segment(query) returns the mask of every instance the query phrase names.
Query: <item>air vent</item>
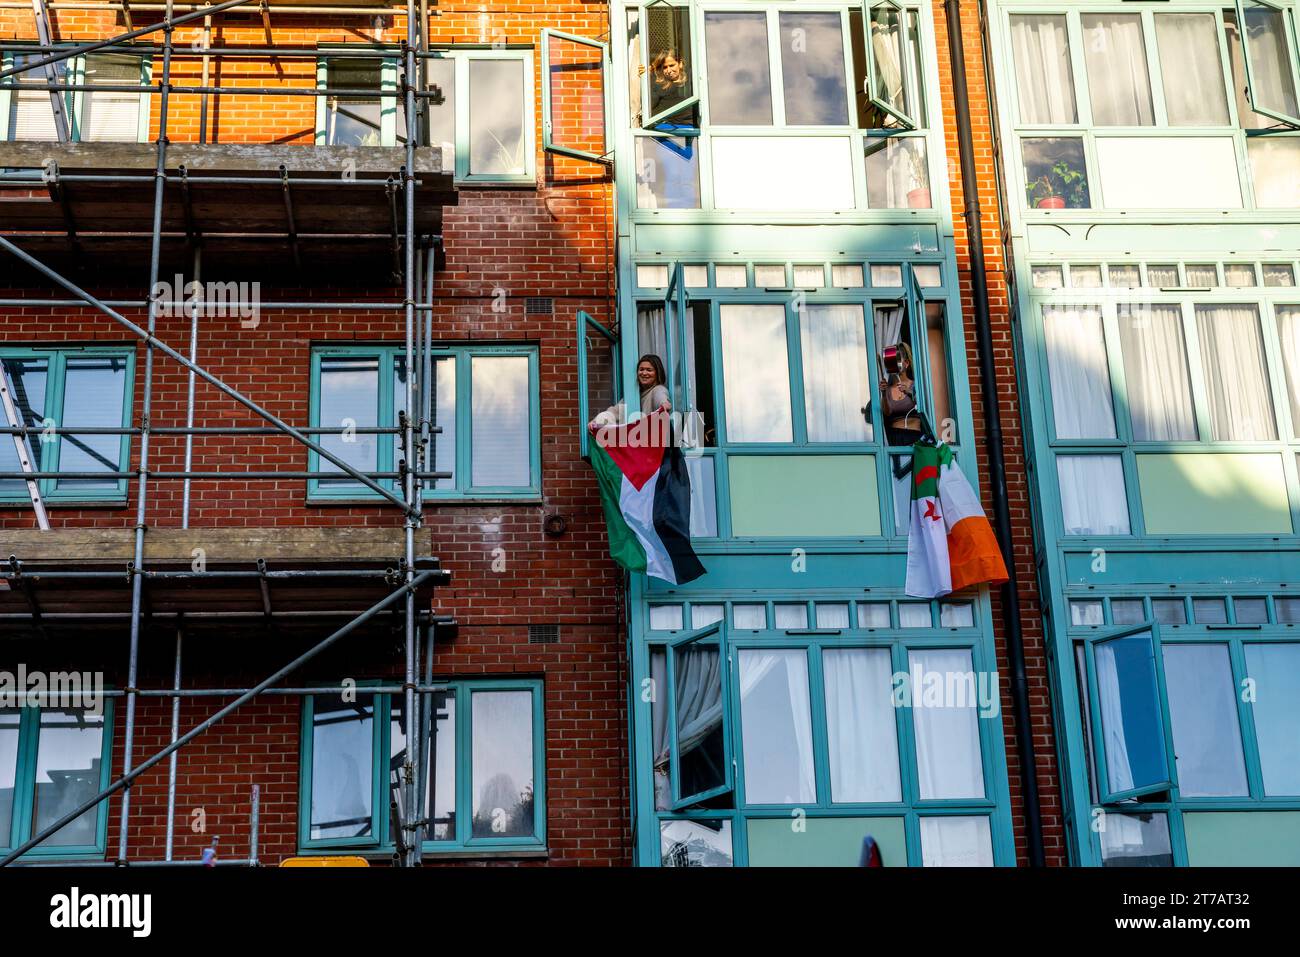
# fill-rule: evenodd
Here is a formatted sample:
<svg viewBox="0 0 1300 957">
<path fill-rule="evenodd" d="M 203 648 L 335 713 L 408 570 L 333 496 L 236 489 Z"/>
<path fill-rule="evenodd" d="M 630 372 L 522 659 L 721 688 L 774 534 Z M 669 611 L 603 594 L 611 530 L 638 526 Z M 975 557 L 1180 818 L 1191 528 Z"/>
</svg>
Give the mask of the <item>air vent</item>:
<svg viewBox="0 0 1300 957">
<path fill-rule="evenodd" d="M 552 315 L 554 312 L 554 300 L 550 297 L 528 297 L 525 301 L 525 310 L 527 315 Z"/>
<path fill-rule="evenodd" d="M 528 627 L 529 643 L 544 644 L 558 643 L 559 639 L 559 626 L 555 624 L 530 624 Z"/>
</svg>

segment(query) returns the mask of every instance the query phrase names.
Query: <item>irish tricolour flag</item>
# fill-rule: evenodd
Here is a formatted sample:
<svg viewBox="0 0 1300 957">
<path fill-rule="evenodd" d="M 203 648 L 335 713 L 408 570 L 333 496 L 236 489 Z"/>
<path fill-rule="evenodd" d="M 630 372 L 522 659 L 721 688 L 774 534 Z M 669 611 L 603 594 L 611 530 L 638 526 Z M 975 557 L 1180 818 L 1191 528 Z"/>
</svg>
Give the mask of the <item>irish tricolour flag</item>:
<svg viewBox="0 0 1300 957">
<path fill-rule="evenodd" d="M 666 407 L 629 425 L 608 426 L 593 430 L 589 456 L 598 479 L 612 557 L 628 571 L 641 572 L 675 584 L 690 582 L 705 573 L 690 544 L 690 482 L 682 452 L 671 440 L 671 420 Z"/>
<path fill-rule="evenodd" d="M 995 535 L 972 487 L 956 464 L 952 450 L 946 445 L 916 444 L 913 450 L 911 508 L 905 593 L 911 597 L 934 598 L 980 583 L 1002 583 L 1009 578 Z"/>
</svg>

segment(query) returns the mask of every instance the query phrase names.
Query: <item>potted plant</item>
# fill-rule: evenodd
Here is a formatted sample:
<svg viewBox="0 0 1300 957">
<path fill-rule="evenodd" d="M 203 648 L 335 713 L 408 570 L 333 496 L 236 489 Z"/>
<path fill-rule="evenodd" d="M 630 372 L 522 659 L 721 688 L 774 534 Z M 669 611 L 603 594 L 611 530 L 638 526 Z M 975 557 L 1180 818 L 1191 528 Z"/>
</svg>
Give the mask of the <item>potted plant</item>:
<svg viewBox="0 0 1300 957">
<path fill-rule="evenodd" d="M 910 142 L 906 148 L 908 153 L 910 189 L 907 193 L 908 208 L 919 209 L 928 209 L 932 207 L 931 192 L 929 186 L 928 170 L 924 151 L 914 147 Z"/>
<path fill-rule="evenodd" d="M 1035 208 L 1045 209 L 1086 208 L 1089 204 L 1088 199 L 1086 173 L 1072 166 L 1068 161 L 1063 160 L 1056 163 L 1044 174 L 1031 182 L 1027 188 L 1027 198 Z"/>
</svg>

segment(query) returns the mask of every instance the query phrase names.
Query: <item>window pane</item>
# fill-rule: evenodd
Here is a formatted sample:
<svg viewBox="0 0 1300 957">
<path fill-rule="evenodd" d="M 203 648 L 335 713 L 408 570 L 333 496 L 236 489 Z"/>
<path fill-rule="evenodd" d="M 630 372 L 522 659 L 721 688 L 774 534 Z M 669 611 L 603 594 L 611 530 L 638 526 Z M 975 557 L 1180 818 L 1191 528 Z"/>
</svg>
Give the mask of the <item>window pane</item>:
<svg viewBox="0 0 1300 957">
<path fill-rule="evenodd" d="M 719 288 L 744 288 L 748 283 L 746 267 L 742 265 L 732 265 L 716 264 L 715 269 L 715 285 Z"/>
<path fill-rule="evenodd" d="M 1021 123 L 1059 125 L 1077 123 L 1077 115 L 1066 21 L 1065 15 L 1018 15 L 1010 17 L 1012 43 L 1016 68 Z"/>
<path fill-rule="evenodd" d="M 923 867 L 992 867 L 994 863 L 992 849 L 989 819 L 983 816 L 932 816 L 920 818 Z"/>
<path fill-rule="evenodd" d="M 661 865 L 665 867 L 733 867 L 732 829 L 730 820 L 666 820 L 660 822 L 661 850 Z"/>
<path fill-rule="evenodd" d="M 779 15 L 781 36 L 782 66 L 786 120 L 787 125 L 847 125 L 849 121 L 840 17 L 838 13 L 783 13 Z"/>
<path fill-rule="evenodd" d="M 1057 465 L 1064 529 L 1066 535 L 1128 535 L 1130 531 L 1124 476 L 1120 456 L 1094 455 L 1083 456 L 1057 455 Z"/>
<path fill-rule="evenodd" d="M 1096 126 L 1146 126 L 1154 123 L 1141 14 L 1110 14 L 1082 15 L 1083 44 L 1093 121 Z"/>
<path fill-rule="evenodd" d="M 18 708 L 0 708 L 0 846 L 9 846 L 12 826 L 17 776 L 19 727 L 22 710 Z"/>
<path fill-rule="evenodd" d="M 1267 601 L 1263 598 L 1249 598 L 1235 597 L 1233 604 L 1235 622 L 1246 624 L 1268 624 Z"/>
<path fill-rule="evenodd" d="M 755 287 L 772 288 L 782 288 L 786 286 L 786 270 L 784 265 L 754 265 L 754 283 Z"/>
<path fill-rule="evenodd" d="M 385 117 L 393 118 L 394 128 L 405 138 L 404 104 L 396 94 L 396 67 L 390 67 L 387 87 L 393 91 L 393 96 L 382 97 L 378 94 L 385 88 L 384 70 L 379 59 L 346 58 L 327 61 L 327 85 L 339 89 L 374 89 L 376 96 L 364 98 L 327 96 L 326 145 L 375 146 L 385 145 L 382 134 Z"/>
<path fill-rule="evenodd" d="M 1147 281 L 1146 285 L 1161 288 L 1175 287 L 1180 286 L 1176 264 L 1148 264 L 1147 269 Z"/>
<path fill-rule="evenodd" d="M 1174 863 L 1171 849 L 1167 815 L 1160 813 L 1143 813 L 1121 814 L 1107 811 L 1102 819 L 1104 826 L 1100 833 L 1103 867 L 1171 867 Z"/>
<path fill-rule="evenodd" d="M 926 603 L 910 602 L 901 602 L 898 604 L 899 622 L 901 628 L 927 628 L 932 627 L 932 618 L 930 606 Z"/>
<path fill-rule="evenodd" d="M 867 139 L 865 148 L 868 203 L 871 208 L 906 208 L 929 209 L 932 205 L 925 138 L 916 136 L 906 137 L 891 136 L 883 139 Z"/>
<path fill-rule="evenodd" d="M 958 603 L 944 602 L 939 605 L 941 627 L 967 628 L 974 626 L 973 606 L 969 603 Z"/>
<path fill-rule="evenodd" d="M 1043 316 L 1056 434 L 1060 439 L 1094 438 L 1114 438 L 1116 434 L 1101 310 L 1095 306 L 1044 306 Z"/>
<path fill-rule="evenodd" d="M 1254 102 L 1262 108 L 1293 117 L 1300 113 L 1292 63 L 1293 59 L 1288 43 L 1284 11 L 1256 0 L 1242 0 L 1243 28 L 1246 55 L 1249 59 L 1250 86 Z"/>
<path fill-rule="evenodd" d="M 1277 434 L 1271 401 L 1268 375 L 1264 364 L 1263 347 L 1257 307 L 1252 305 L 1196 305 L 1195 310 L 1200 339 L 1212 439 L 1220 441 L 1274 439 Z"/>
<path fill-rule="evenodd" d="M 456 732 L 456 697 L 454 692 L 437 692 L 429 695 L 434 719 L 429 741 L 429 752 L 426 759 L 433 774 L 432 786 L 433 802 L 431 813 L 431 826 L 428 832 L 430 840 L 454 840 L 456 836 L 456 781 L 457 777 Z"/>
<path fill-rule="evenodd" d="M 1074 288 L 1099 288 L 1102 284 L 1101 267 L 1096 265 L 1083 265 L 1075 264 L 1070 267 L 1070 285 Z"/>
<path fill-rule="evenodd" d="M 1294 272 L 1290 264 L 1282 263 L 1265 263 L 1263 267 L 1263 284 L 1267 287 L 1291 287 L 1295 285 Z"/>
<path fill-rule="evenodd" d="M 1280 305 L 1276 308 L 1279 336 L 1291 413 L 1292 431 L 1293 435 L 1300 435 L 1300 306 L 1292 305 Z M 0 462 L 5 460 L 0 452 Z"/>
<path fill-rule="evenodd" d="M 1139 599 L 1112 599 L 1111 604 L 1112 623 L 1116 625 L 1135 624 L 1143 622 L 1146 618 L 1143 600 Z"/>
<path fill-rule="evenodd" d="M 1236 702 L 1235 688 L 1227 644 L 1174 645 L 1166 644 L 1163 648 L 1165 675 L 1180 794 L 1187 797 L 1246 795 L 1248 791 Z"/>
<path fill-rule="evenodd" d="M 648 83 L 650 100 L 650 112 L 639 119 L 639 123 L 665 113 L 694 96 L 693 79 L 694 64 L 687 61 L 692 52 L 690 11 L 688 7 L 675 7 L 661 4 L 646 8 L 647 48 L 650 66 Z M 640 88 L 637 83 L 635 111 L 639 111 Z"/>
<path fill-rule="evenodd" d="M 715 471 L 715 462 L 711 456 L 701 456 L 691 455 L 684 457 L 690 482 L 690 533 L 692 537 L 716 537 L 718 533 L 717 526 Z"/>
<path fill-rule="evenodd" d="M 68 709 L 42 709 L 40 718 L 35 777 L 32 835 L 36 834 L 97 794 L 101 787 L 101 775 L 104 717 Z M 97 824 L 100 805 L 87 811 L 46 840 L 45 844 L 57 846 L 92 845 L 97 844 Z"/>
<path fill-rule="evenodd" d="M 1135 265 L 1110 265 L 1108 269 L 1108 284 L 1115 288 L 1137 288 L 1141 285 L 1139 268 Z"/>
<path fill-rule="evenodd" d="M 0 361 L 12 388 L 14 404 L 20 419 L 25 425 L 40 427 L 45 420 L 45 402 L 48 379 L 48 361 L 44 359 L 7 358 Z M 18 472 L 22 470 L 12 437 L 8 435 L 0 435 L 0 472 Z M 47 447 L 39 441 L 39 436 L 28 436 L 27 446 L 33 470 L 39 470 Z M 0 480 L 0 495 L 27 497 L 28 491 L 25 481 L 20 480 Z M 2 424 L 9 424 L 6 418 Z"/>
<path fill-rule="evenodd" d="M 793 437 L 786 338 L 785 308 L 780 305 L 722 305 L 720 309 L 727 436 L 731 442 L 791 442 Z"/>
<path fill-rule="evenodd" d="M 703 628 L 710 624 L 724 620 L 724 606 L 720 604 L 693 604 L 691 608 L 691 616 L 692 628 Z"/>
<path fill-rule="evenodd" d="M 698 208 L 700 204 L 698 152 L 695 137 L 680 138 L 640 136 L 635 138 L 637 157 L 636 173 L 638 208 L 649 209 L 663 209 Z"/>
<path fill-rule="evenodd" d="M 69 357 L 66 362 L 64 405 L 61 425 L 65 427 L 121 427 L 123 422 L 127 368 L 125 357 Z M 60 437 L 59 471 L 79 472 L 118 471 L 120 465 L 121 437 L 108 435 L 66 435 Z M 120 481 L 115 478 L 100 479 L 59 479 L 58 489 L 117 489 Z"/>
<path fill-rule="evenodd" d="M 332 428 L 372 428 L 378 426 L 378 389 L 379 359 L 375 356 L 327 356 L 320 359 L 320 391 L 318 426 Z M 357 433 L 319 436 L 319 444 L 354 468 L 364 471 L 377 468 L 377 435 Z M 320 479 L 321 487 L 359 486 L 350 479 Z M 322 459 L 319 464 L 322 472 L 338 472 L 338 467 Z"/>
<path fill-rule="evenodd" d="M 1162 624 L 1173 625 L 1187 624 L 1186 607 L 1185 602 L 1181 599 L 1152 599 L 1153 614 L 1156 620 Z"/>
<path fill-rule="evenodd" d="M 1300 624 L 1300 598 L 1282 597 L 1276 597 L 1274 604 L 1276 620 L 1279 624 Z"/>
<path fill-rule="evenodd" d="M 527 356 L 474 356 L 471 360 L 472 388 L 472 422 L 471 426 L 472 482 L 475 487 L 528 487 L 531 483 L 531 464 L 529 382 L 529 360 Z"/>
<path fill-rule="evenodd" d="M 1249 264 L 1224 264 L 1225 284 L 1230 287 L 1252 287 L 1257 284 L 1254 266 Z"/>
<path fill-rule="evenodd" d="M 799 314 L 808 441 L 813 442 L 863 442 L 872 440 L 872 430 L 862 411 L 869 403 L 869 374 L 863 307 L 859 304 L 806 304 Z"/>
<path fill-rule="evenodd" d="M 1180 306 L 1171 304 L 1129 305 L 1121 303 L 1117 312 L 1130 418 L 1135 441 L 1196 440 L 1197 434 Z"/>
<path fill-rule="evenodd" d="M 1164 735 L 1157 686 L 1152 638 L 1149 632 L 1098 642 L 1095 646 L 1095 664 L 1103 738 L 1105 744 L 1108 790 L 1112 793 L 1128 791 L 1165 781 L 1168 775 L 1163 748 Z"/>
<path fill-rule="evenodd" d="M 1229 122 L 1217 28 L 1213 14 L 1209 13 L 1155 14 L 1155 29 L 1168 119 L 1170 126 L 1226 126 Z"/>
<path fill-rule="evenodd" d="M 1256 205 L 1262 208 L 1293 208 L 1300 205 L 1300 177 L 1295 174 L 1300 165 L 1300 138 L 1254 137 L 1247 141 L 1247 151 L 1250 162 Z"/>
<path fill-rule="evenodd" d="M 473 815 L 472 820 L 472 837 L 532 837 L 535 833 L 533 746 L 533 694 L 528 691 L 482 691 L 471 693 Z"/>
<path fill-rule="evenodd" d="M 921 799 L 962 798 L 982 798 L 985 793 L 977 717 L 978 696 L 979 681 L 973 671 L 971 652 L 965 649 L 909 651 L 910 687 Z"/>
<path fill-rule="evenodd" d="M 1103 609 L 1103 604 L 1101 600 L 1075 600 L 1069 602 L 1070 616 L 1070 624 L 1074 626 L 1095 626 L 1104 624 Z"/>
<path fill-rule="evenodd" d="M 452 172 L 455 168 L 455 60 L 449 57 L 435 58 L 426 61 L 428 83 L 431 89 L 435 87 L 441 91 L 443 103 L 435 103 L 430 99 L 426 99 L 429 130 L 429 145 L 440 151 L 443 172 Z"/>
<path fill-rule="evenodd" d="M 824 268 L 820 265 L 794 265 L 794 285 L 801 289 L 819 289 L 823 287 L 825 278 Z"/>
<path fill-rule="evenodd" d="M 1227 622 L 1226 602 L 1220 598 L 1195 598 L 1193 602 L 1193 616 L 1196 623 L 1201 624 L 1222 624 Z"/>
<path fill-rule="evenodd" d="M 735 604 L 733 608 L 733 626 L 738 629 L 755 630 L 761 630 L 767 628 L 766 606 L 762 604 Z"/>
<path fill-rule="evenodd" d="M 857 608 L 858 628 L 889 628 L 891 623 L 890 616 L 890 607 L 888 603 L 882 602 L 874 602 L 870 603 L 858 603 Z"/>
<path fill-rule="evenodd" d="M 474 174 L 525 174 L 527 168 L 525 124 L 524 65 L 523 60 L 471 59 L 469 63 L 469 173 Z"/>
<path fill-rule="evenodd" d="M 704 16 L 710 119 L 712 125 L 772 125 L 771 87 L 769 69 L 766 13 L 732 13 L 706 12 Z"/>
<path fill-rule="evenodd" d="M 858 803 L 900 801 L 901 797 L 896 717 L 892 696 L 892 664 L 889 650 L 881 648 L 860 649 L 827 649 L 823 654 L 825 694 L 832 801 L 838 803 Z"/>
<path fill-rule="evenodd" d="M 871 44 L 874 72 L 872 87 L 875 96 L 886 104 L 896 113 L 919 120 L 913 108 L 916 97 L 911 89 L 914 72 L 909 61 L 910 44 L 907 40 L 904 22 L 899 10 L 883 3 L 870 9 Z M 885 121 L 885 125 L 895 125 L 896 121 Z"/>
<path fill-rule="evenodd" d="M 12 93 L 9 106 L 8 135 L 9 140 L 32 140 L 55 141 L 58 137 L 49 94 L 44 90 L 32 90 Z M 43 66 L 7 78 L 21 85 L 46 84 L 47 78 Z M 22 67 L 39 59 L 41 55 L 33 54 L 28 55 L 14 54 L 12 63 L 13 67 Z M 55 65 L 55 82 L 60 83 L 70 82 L 66 62 Z M 69 114 L 65 96 L 65 117 Z"/>
<path fill-rule="evenodd" d="M 1091 206 L 1082 138 L 1022 138 L 1022 148 L 1028 206 L 1043 209 L 1088 208 Z"/>
<path fill-rule="evenodd" d="M 872 264 L 870 268 L 871 282 L 874 287 L 902 287 L 902 267 L 898 264 Z"/>
<path fill-rule="evenodd" d="M 801 604 L 788 604 L 776 603 L 774 607 L 774 615 L 775 627 L 779 629 L 806 629 L 808 625 L 807 605 Z"/>
<path fill-rule="evenodd" d="M 136 142 L 139 138 L 139 117 L 142 94 L 129 92 L 89 91 L 84 94 L 81 121 L 81 140 L 100 141 Z M 142 85 L 140 57 L 109 54 L 90 54 L 86 56 L 85 80 L 90 85 Z"/>
<path fill-rule="evenodd" d="M 454 489 L 456 485 L 457 406 L 456 361 L 454 357 L 444 357 L 433 360 L 433 373 L 436 380 L 435 403 L 432 420 L 433 424 L 441 428 L 441 433 L 431 434 L 430 439 L 435 448 L 434 471 L 451 472 L 451 478 L 432 480 L 432 487 L 439 489 Z"/>
<path fill-rule="evenodd" d="M 855 264 L 836 264 L 832 267 L 832 285 L 836 288 L 861 288 L 864 284 L 863 266 Z"/>
<path fill-rule="evenodd" d="M 1046 288 L 1051 289 L 1063 287 L 1063 275 L 1061 266 L 1033 266 L 1032 271 L 1032 279 L 1034 288 Z"/>
<path fill-rule="evenodd" d="M 683 610 L 681 605 L 650 605 L 649 610 L 649 620 L 651 630 L 666 630 L 671 631 L 680 630 L 683 626 Z"/>
<path fill-rule="evenodd" d="M 1189 264 L 1185 265 L 1186 286 L 1201 288 L 1212 288 L 1219 285 L 1217 266 L 1212 264 Z"/>
<path fill-rule="evenodd" d="M 816 800 L 806 652 L 802 650 L 769 650 L 742 649 L 739 653 L 743 755 L 744 759 L 745 800 L 750 804 L 799 804 Z"/>
<path fill-rule="evenodd" d="M 722 706 L 722 683 L 725 679 L 718 644 L 693 643 L 674 651 L 674 693 L 676 704 L 675 724 L 678 753 L 678 769 L 681 777 L 679 794 L 684 798 L 718 789 L 727 783 L 724 720 Z"/>
<path fill-rule="evenodd" d="M 847 604 L 834 603 L 836 604 L 817 603 L 815 607 L 815 615 L 816 627 L 820 629 L 849 629 L 849 609 Z"/>
<path fill-rule="evenodd" d="M 356 702 L 345 702 L 341 696 L 318 696 L 313 698 L 312 741 L 312 774 L 310 831 L 312 840 L 372 836 L 372 817 L 374 774 L 374 695 L 356 695 Z"/>
<path fill-rule="evenodd" d="M 1252 644 L 1244 645 L 1248 675 L 1255 681 L 1255 699 L 1252 710 L 1265 792 L 1267 796 L 1300 795 L 1300 736 L 1296 730 L 1300 722 L 1300 644 Z"/>
</svg>

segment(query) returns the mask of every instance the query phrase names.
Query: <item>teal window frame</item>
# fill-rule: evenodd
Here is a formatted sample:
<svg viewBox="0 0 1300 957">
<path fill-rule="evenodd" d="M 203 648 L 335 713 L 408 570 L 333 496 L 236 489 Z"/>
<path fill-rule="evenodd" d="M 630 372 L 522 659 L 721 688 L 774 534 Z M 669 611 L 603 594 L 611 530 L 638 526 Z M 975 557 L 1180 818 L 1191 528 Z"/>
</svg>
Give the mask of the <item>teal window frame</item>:
<svg viewBox="0 0 1300 957">
<path fill-rule="evenodd" d="M 641 127 L 646 130 L 652 130 L 665 125 L 673 128 L 674 135 L 690 135 L 699 128 L 674 124 L 664 124 L 666 120 L 694 107 L 697 111 L 702 100 L 701 79 L 704 71 L 698 67 L 702 45 L 699 36 L 697 18 L 693 14 L 693 8 L 697 5 L 688 0 L 684 3 L 674 3 L 669 0 L 652 0 L 639 8 L 639 23 L 643 26 L 639 31 L 640 58 L 645 68 L 640 80 L 642 106 L 651 104 L 650 85 L 650 59 L 648 47 L 648 32 L 644 27 L 647 11 L 652 8 L 686 9 L 690 46 L 686 52 L 693 93 L 664 111 L 650 116 L 643 116 Z"/>
<path fill-rule="evenodd" d="M 870 102 L 883 112 L 893 117 L 904 130 L 916 130 L 922 127 L 918 118 L 893 107 L 878 86 L 874 45 L 871 41 L 870 32 L 872 14 L 875 10 L 883 8 L 893 10 L 898 18 L 901 30 L 900 40 L 902 59 L 909 60 L 911 25 L 911 11 L 894 0 L 863 0 L 864 45 L 867 59 L 867 90 Z M 910 76 L 909 63 L 901 63 L 904 99 L 916 96 L 919 92 L 909 89 Z"/>
<path fill-rule="evenodd" d="M 1243 32 L 1242 59 L 1246 75 L 1247 93 L 1252 108 L 1255 112 L 1268 116 L 1293 128 L 1300 128 L 1300 116 L 1286 113 L 1264 106 L 1256 97 L 1251 49 L 1249 43 L 1244 42 L 1245 24 L 1245 0 L 1234 0 L 1238 27 Z M 1295 20 L 1295 10 L 1269 0 L 1249 0 L 1249 2 L 1277 11 L 1283 24 L 1291 68 L 1292 86 L 1300 97 L 1300 56 L 1297 52 L 1297 40 Z"/>
<path fill-rule="evenodd" d="M 543 71 L 541 86 L 542 92 L 542 122 L 544 151 L 612 166 L 613 160 L 609 148 L 609 112 L 607 98 L 609 70 L 609 53 L 608 44 L 589 38 L 545 27 L 541 32 L 541 60 Z M 555 141 L 552 107 L 552 72 L 550 54 L 552 41 L 562 41 L 598 50 L 601 63 L 601 94 L 603 127 L 602 138 L 607 150 L 603 155 L 566 146 Z"/>
<path fill-rule="evenodd" d="M 541 494 L 539 347 L 522 344 L 440 344 L 430 348 L 434 360 L 450 359 L 456 363 L 456 489 L 425 487 L 425 500 L 536 500 Z M 472 486 L 472 387 L 471 360 L 476 357 L 501 357 L 520 356 L 528 358 L 529 437 L 529 486 Z M 379 363 L 378 390 L 379 427 L 394 427 L 397 423 L 393 387 L 398 359 L 406 356 L 403 345 L 321 345 L 311 350 L 309 415 L 312 427 L 319 427 L 321 358 L 326 357 L 377 358 Z M 320 478 L 307 481 L 307 498 L 311 502 L 380 500 L 379 495 L 359 485 L 352 487 L 322 487 Z M 377 460 L 375 472 L 395 472 L 400 445 L 395 434 L 376 435 Z M 308 450 L 308 471 L 321 471 L 322 461 L 317 453 Z M 400 481 L 380 478 L 379 484 L 400 492 Z"/>
<path fill-rule="evenodd" d="M 576 351 L 578 362 L 578 428 L 580 455 L 584 460 L 590 460 L 590 434 L 588 426 L 596 411 L 590 408 L 589 360 L 590 342 L 604 340 L 610 347 L 610 374 L 613 393 L 608 398 L 612 406 L 619 402 L 617 380 L 620 369 L 618 336 L 584 311 L 578 310 L 575 317 L 577 338 Z"/>
<path fill-rule="evenodd" d="M 372 59 L 378 62 L 380 70 L 380 84 L 376 91 L 380 96 L 380 126 L 378 147 L 395 147 L 405 140 L 405 132 L 397 130 L 398 99 L 401 94 L 399 81 L 401 68 L 398 58 L 377 55 Z M 329 125 L 329 94 L 323 94 L 316 97 L 316 126 L 314 139 L 315 145 L 327 145 Z M 328 89 L 331 85 L 329 63 L 330 57 L 328 48 L 323 48 L 317 60 L 317 89 Z M 382 95 L 390 90 L 392 95 Z M 355 62 L 368 62 L 363 59 Z M 344 102 L 355 102 L 350 99 Z"/>
<path fill-rule="evenodd" d="M 535 76 L 532 50 L 499 49 L 450 50 L 446 55 L 455 58 L 455 86 L 454 101 L 456 152 L 455 179 L 459 183 L 536 184 L 535 114 L 534 95 Z M 475 173 L 470 170 L 470 118 L 471 112 L 470 63 L 484 60 L 517 60 L 523 64 L 523 107 L 521 148 L 524 158 L 524 172 L 515 174 L 495 173 Z"/>
<path fill-rule="evenodd" d="M 66 398 L 66 364 L 69 357 L 92 357 L 121 358 L 126 363 L 121 427 L 131 427 L 134 404 L 134 375 L 135 349 L 127 347 L 70 346 L 18 348 L 0 344 L 0 359 L 42 359 L 48 362 L 45 402 L 46 418 L 61 426 Z M 39 478 L 39 491 L 47 503 L 74 502 L 125 502 L 129 479 L 119 478 L 115 489 L 60 489 L 55 478 Z M 40 467 L 34 474 L 39 477 L 44 472 L 58 472 L 62 446 L 70 437 L 58 434 L 52 438 L 41 456 Z M 120 442 L 119 467 L 116 471 L 129 471 L 131 459 L 131 436 L 123 435 Z M 0 503 L 9 504 L 31 503 L 25 486 L 20 492 L 0 495 Z M 0 437 L 10 449 L 12 444 L 8 434 Z M 8 424 L 0 415 L 0 423 Z"/>
<path fill-rule="evenodd" d="M 668 718 L 667 730 L 671 768 L 672 810 L 681 810 L 736 790 L 734 733 L 727 717 L 730 709 L 730 649 L 727 637 L 727 627 L 724 621 L 707 626 L 669 642 L 666 647 Z M 681 794 L 681 777 L 679 767 L 680 751 L 678 739 L 676 661 L 680 650 L 695 645 L 716 645 L 720 661 L 724 781 L 718 786 L 688 795 Z"/>
<path fill-rule="evenodd" d="M 80 90 L 63 93 L 65 114 L 68 120 L 70 142 L 97 142 L 83 140 L 82 132 L 86 101 L 91 91 Z M 88 55 L 78 55 L 55 65 L 60 75 L 59 82 L 74 85 L 86 84 Z M 15 131 L 9 129 L 13 89 L 0 87 L 0 141 L 13 141 Z M 136 142 L 143 143 L 148 142 L 150 121 L 151 93 L 140 92 Z M 149 86 L 152 76 L 152 60 L 148 55 L 140 54 L 140 85 Z M 0 68 L 12 69 L 16 55 L 21 55 L 23 51 L 13 48 L 0 55 Z M 0 83 L 12 85 L 17 77 L 9 77 Z M 115 56 L 132 55 L 118 52 Z"/>
<path fill-rule="evenodd" d="M 61 709 L 25 706 L 20 708 L 15 790 L 11 829 L 8 834 L 0 833 L 0 854 L 7 853 L 33 836 L 33 820 L 41 711 Z M 81 860 L 102 858 L 106 849 L 109 803 L 103 800 L 93 811 L 97 816 L 95 844 L 61 846 L 47 843 L 35 846 L 22 856 L 25 861 Z M 104 791 L 111 784 L 112 753 L 114 736 L 113 713 L 113 698 L 103 698 L 103 723 L 100 762 L 100 776 L 96 791 Z"/>
<path fill-rule="evenodd" d="M 427 856 L 544 851 L 546 847 L 546 756 L 544 684 L 540 678 L 482 678 L 441 682 L 455 698 L 456 782 L 456 822 L 453 840 L 424 840 L 422 850 Z M 472 752 L 473 735 L 472 694 L 495 691 L 528 691 L 532 697 L 532 728 L 534 835 L 530 838 L 490 838 L 472 836 L 473 781 Z M 376 682 L 362 682 L 354 689 L 358 696 L 375 695 L 372 743 L 374 759 L 372 763 L 373 790 L 371 832 L 370 837 L 310 839 L 313 758 L 313 717 L 315 696 L 303 696 L 299 774 L 298 845 L 300 852 L 314 854 L 357 852 L 392 853 L 394 846 L 389 810 L 389 775 L 393 705 L 401 703 L 401 695 L 367 692 L 366 687 Z M 421 721 L 427 727 L 428 716 L 421 705 Z"/>
</svg>

